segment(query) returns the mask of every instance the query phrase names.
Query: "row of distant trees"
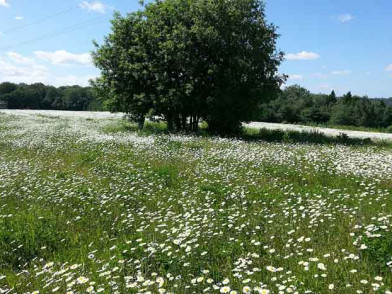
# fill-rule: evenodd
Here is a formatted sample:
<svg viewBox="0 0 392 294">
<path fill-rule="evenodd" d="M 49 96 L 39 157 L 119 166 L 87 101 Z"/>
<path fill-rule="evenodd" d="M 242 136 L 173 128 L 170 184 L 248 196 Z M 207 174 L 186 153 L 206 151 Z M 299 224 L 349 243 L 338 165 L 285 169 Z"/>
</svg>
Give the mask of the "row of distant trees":
<svg viewBox="0 0 392 294">
<path fill-rule="evenodd" d="M 83 111 L 90 110 L 102 110 L 102 107 L 98 99 L 95 99 L 94 93 L 90 87 L 72 86 L 55 87 L 46 85 L 39 83 L 29 85 L 25 84 L 17 84 L 6 82 L 0 84 L 0 101 L 5 101 L 9 109 L 42 109 L 65 110 Z"/>
<path fill-rule="evenodd" d="M 320 94 L 312 94 L 306 89 L 297 85 L 286 88 L 277 95 L 277 98 L 262 104 L 260 108 L 260 112 L 257 119 L 261 121 L 274 122 L 301 123 L 310 123 L 354 126 L 373 127 L 384 128 L 392 126 L 392 99 L 370 99 L 366 96 L 357 96 L 353 95 L 349 92 L 341 97 L 337 97 L 333 90 L 330 95 Z"/>
<path fill-rule="evenodd" d="M 254 120 L 272 122 L 297 123 L 307 123 L 386 128 L 392 126 L 392 99 L 370 98 L 366 96 L 355 96 L 349 92 L 339 98 L 333 90 L 330 94 L 314 94 L 299 85 L 293 85 L 277 92 L 274 98 L 259 105 L 258 110 L 251 119 Z M 95 111 L 110 110 L 112 98 L 104 93 L 99 94 L 97 90 L 90 87 L 72 86 L 55 87 L 38 83 L 30 85 L 5 82 L 0 84 L 0 101 L 6 101 L 9 109 L 42 109 L 84 111 L 91 110 Z"/>
</svg>

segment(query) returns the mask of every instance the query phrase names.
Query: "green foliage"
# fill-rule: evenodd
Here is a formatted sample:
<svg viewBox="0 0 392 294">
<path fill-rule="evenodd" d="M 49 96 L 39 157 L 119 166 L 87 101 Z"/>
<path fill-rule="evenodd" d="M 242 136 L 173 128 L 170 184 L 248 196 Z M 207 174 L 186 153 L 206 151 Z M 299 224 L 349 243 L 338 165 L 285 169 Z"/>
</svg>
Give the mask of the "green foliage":
<svg viewBox="0 0 392 294">
<path fill-rule="evenodd" d="M 252 141 L 257 140 L 261 140 L 271 142 L 298 143 L 328 144 L 355 145 L 359 146 L 364 145 L 374 145 L 375 143 L 371 139 L 367 139 L 351 138 L 346 134 L 342 133 L 336 137 L 328 136 L 320 132 L 315 131 L 311 132 L 303 131 L 293 131 L 275 130 L 271 130 L 263 128 L 259 130 L 253 129 L 245 129 L 243 136 L 244 139 Z"/>
<path fill-rule="evenodd" d="M 363 254 L 368 257 L 378 268 L 383 269 L 383 272 L 389 272 L 386 265 L 392 261 L 392 232 L 384 232 L 381 236 L 377 237 L 372 237 L 364 236 L 362 242 L 367 246 L 367 250 Z"/>
<path fill-rule="evenodd" d="M 370 99 L 366 97 L 353 96 L 350 92 L 341 97 L 337 97 L 333 90 L 330 95 L 320 94 L 312 94 L 304 88 L 297 85 L 286 87 L 275 99 L 262 105 L 259 109 L 259 114 L 258 119 L 262 121 L 313 124 L 325 124 L 335 126 L 351 126 L 373 128 L 386 128 L 392 124 L 392 106 L 387 105 L 388 100 L 378 99 Z"/>
<path fill-rule="evenodd" d="M 14 91 L 17 89 L 17 85 L 9 82 L 5 82 L 0 84 L 0 98 L 3 95 L 12 93 Z"/>
<path fill-rule="evenodd" d="M 22 84 L 15 84 L 6 82 L 1 84 L 0 85 L 0 101 L 7 101 L 9 109 L 42 109 L 65 110 L 103 110 L 103 107 L 95 94 L 89 87 L 71 86 L 66 86 L 57 88 L 52 86 L 47 86 L 41 83 L 31 84 L 32 85 Z"/>
<path fill-rule="evenodd" d="M 276 50 L 277 35 L 275 26 L 266 22 L 263 2 L 254 0 L 216 1 L 199 0 L 195 1 L 183 0 L 152 1 L 139 11 L 131 13 L 124 17 L 116 13 L 112 22 L 112 31 L 101 46 L 96 43 L 96 50 L 93 54 L 94 63 L 101 71 L 101 77 L 93 83 L 97 91 L 104 94 L 112 110 L 127 112 L 142 128 L 145 116 L 160 115 L 167 121 L 169 130 L 184 130 L 197 131 L 201 120 L 207 121 L 210 129 L 215 132 L 224 133 L 235 133 L 241 128 L 241 122 L 251 120 L 261 102 L 271 98 L 285 78 L 277 73 L 278 67 L 283 58 L 283 53 Z"/>
<path fill-rule="evenodd" d="M 61 241 L 65 237 L 66 233 L 61 227 L 57 218 L 46 211 L 35 209 L 35 214 L 22 214 L 18 215 L 17 219 L 12 222 L 6 219 L 0 222 L 2 228 L 0 231 L 0 267 L 1 267 L 7 264 L 11 265 L 15 270 L 19 269 L 19 265 L 25 262 L 29 262 L 42 252 L 42 246 L 46 247 L 45 253 L 50 254 L 64 246 Z M 25 245 L 15 249 L 14 243 Z M 46 218 L 42 218 L 44 214 Z"/>
<path fill-rule="evenodd" d="M 304 88 L 297 85 L 286 87 L 282 92 L 280 92 L 276 99 L 262 105 L 260 109 L 260 113 L 259 120 L 274 122 L 286 122 L 290 123 L 307 122 L 314 122 L 321 123 L 329 120 L 329 116 L 328 109 L 334 98 L 327 95 L 314 95 Z"/>
<path fill-rule="evenodd" d="M 174 165 L 170 164 L 160 164 L 154 168 L 154 170 L 156 174 L 159 178 L 163 179 L 165 184 L 167 187 L 171 187 L 177 183 L 178 173 L 178 167 Z"/>
</svg>

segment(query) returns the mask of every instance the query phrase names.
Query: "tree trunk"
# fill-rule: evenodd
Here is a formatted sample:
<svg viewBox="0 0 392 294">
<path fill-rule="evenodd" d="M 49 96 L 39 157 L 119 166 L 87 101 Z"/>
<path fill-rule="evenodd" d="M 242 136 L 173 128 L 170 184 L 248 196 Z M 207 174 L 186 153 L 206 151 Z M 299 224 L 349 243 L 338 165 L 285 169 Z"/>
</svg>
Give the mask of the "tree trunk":
<svg viewBox="0 0 392 294">
<path fill-rule="evenodd" d="M 199 120 L 200 120 L 198 116 L 195 117 L 194 126 L 194 132 L 197 133 L 199 128 Z"/>
<path fill-rule="evenodd" d="M 172 132 L 174 128 L 173 116 L 170 114 L 168 114 L 167 117 L 167 128 L 169 132 Z"/>
<path fill-rule="evenodd" d="M 187 117 L 186 115 L 182 115 L 181 117 L 182 123 L 182 129 L 185 130 L 187 129 Z"/>
<path fill-rule="evenodd" d="M 199 119 L 197 115 L 191 115 L 190 119 L 190 123 L 189 128 L 191 132 L 196 132 L 198 131 L 198 127 Z"/>
<path fill-rule="evenodd" d="M 179 131 L 182 129 L 181 126 L 181 119 L 179 115 L 176 115 L 175 120 L 176 131 L 178 132 Z"/>
<path fill-rule="evenodd" d="M 189 131 L 193 132 L 193 117 L 191 114 L 190 118 L 189 127 Z"/>
<path fill-rule="evenodd" d="M 143 130 L 145 123 L 145 116 L 140 116 L 138 119 L 138 128 L 139 130 Z"/>
</svg>

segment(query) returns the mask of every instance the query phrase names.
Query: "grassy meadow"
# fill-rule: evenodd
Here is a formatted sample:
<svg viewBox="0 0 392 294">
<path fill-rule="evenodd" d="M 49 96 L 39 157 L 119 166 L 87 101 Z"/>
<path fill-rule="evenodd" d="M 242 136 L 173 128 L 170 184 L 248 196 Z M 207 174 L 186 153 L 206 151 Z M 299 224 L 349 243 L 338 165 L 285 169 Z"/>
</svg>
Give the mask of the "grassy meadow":
<svg viewBox="0 0 392 294">
<path fill-rule="evenodd" d="M 281 140 L 274 140 L 277 135 L 264 134 L 269 140 L 230 139 L 207 136 L 167 135 L 163 125 L 151 125 L 141 134 L 118 118 L 71 116 L 50 116 L 39 114 L 0 114 L 0 293 L 232 293 L 391 293 L 392 287 L 392 150 L 390 146 L 350 141 L 346 138 L 307 143 L 281 133 Z"/>
</svg>

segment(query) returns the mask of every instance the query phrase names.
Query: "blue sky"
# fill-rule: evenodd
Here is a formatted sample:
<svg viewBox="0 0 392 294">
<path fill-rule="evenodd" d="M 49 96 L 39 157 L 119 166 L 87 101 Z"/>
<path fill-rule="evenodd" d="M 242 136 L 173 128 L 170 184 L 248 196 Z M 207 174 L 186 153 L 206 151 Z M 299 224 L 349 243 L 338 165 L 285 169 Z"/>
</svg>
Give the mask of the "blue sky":
<svg viewBox="0 0 392 294">
<path fill-rule="evenodd" d="M 277 46 L 286 53 L 286 59 L 280 67 L 280 71 L 291 76 L 286 85 L 299 84 L 314 92 L 328 93 L 333 89 L 339 94 L 351 91 L 356 94 L 374 97 L 392 97 L 392 7 L 392 0 L 266 0 L 267 19 L 279 27 L 280 38 Z M 89 79 L 98 75 L 99 71 L 93 67 L 88 53 L 93 49 L 92 40 L 101 41 L 110 31 L 110 20 L 115 9 L 123 13 L 139 9 L 138 0 L 66 0 L 0 0 L 0 82 L 7 81 L 32 83 L 41 82 L 58 86 L 74 84 L 87 85 Z"/>
</svg>

